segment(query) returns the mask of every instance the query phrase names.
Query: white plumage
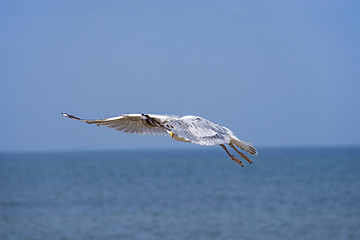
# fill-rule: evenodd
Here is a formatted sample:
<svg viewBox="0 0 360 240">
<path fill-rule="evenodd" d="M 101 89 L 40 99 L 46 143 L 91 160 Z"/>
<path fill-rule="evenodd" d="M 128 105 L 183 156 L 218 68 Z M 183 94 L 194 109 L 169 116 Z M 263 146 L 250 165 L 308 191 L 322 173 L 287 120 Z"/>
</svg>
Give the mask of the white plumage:
<svg viewBox="0 0 360 240">
<path fill-rule="evenodd" d="M 104 126 L 127 133 L 169 135 L 175 140 L 203 145 L 220 145 L 227 153 L 231 159 L 243 166 L 241 161 L 229 153 L 224 144 L 228 145 L 238 152 L 241 156 L 250 163 L 252 163 L 252 161 L 234 147 L 238 147 L 252 155 L 257 155 L 257 152 L 251 143 L 244 142 L 238 139 L 232 131 L 225 127 L 198 116 L 184 116 L 182 117 L 166 115 L 148 114 L 122 114 L 119 116 L 105 119 L 91 120 L 85 120 L 66 113 L 62 113 L 63 116 L 76 120 L 85 122 L 89 124 L 95 124 L 99 126 Z"/>
</svg>

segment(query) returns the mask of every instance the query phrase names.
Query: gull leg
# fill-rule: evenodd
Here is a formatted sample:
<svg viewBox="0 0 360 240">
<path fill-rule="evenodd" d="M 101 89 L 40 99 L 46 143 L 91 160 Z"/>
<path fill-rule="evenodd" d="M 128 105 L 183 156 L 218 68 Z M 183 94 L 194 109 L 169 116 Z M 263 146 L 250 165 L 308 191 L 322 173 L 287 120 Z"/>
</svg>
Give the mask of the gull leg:
<svg viewBox="0 0 360 240">
<path fill-rule="evenodd" d="M 229 146 L 235 150 L 239 155 L 251 164 L 252 162 L 253 164 L 253 161 L 249 159 L 246 155 L 235 148 L 235 146 L 231 143 L 229 143 Z"/>
<path fill-rule="evenodd" d="M 244 167 L 241 161 L 237 158 L 230 154 L 230 153 L 225 146 L 226 145 L 221 144 L 220 145 L 226 152 L 232 160 L 239 164 L 243 167 Z"/>
</svg>

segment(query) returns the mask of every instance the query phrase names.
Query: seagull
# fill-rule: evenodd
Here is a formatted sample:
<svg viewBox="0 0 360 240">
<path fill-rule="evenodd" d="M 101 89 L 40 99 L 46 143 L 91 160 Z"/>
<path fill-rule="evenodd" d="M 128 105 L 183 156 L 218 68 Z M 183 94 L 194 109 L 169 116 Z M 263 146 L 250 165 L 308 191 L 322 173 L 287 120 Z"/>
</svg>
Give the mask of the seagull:
<svg viewBox="0 0 360 240">
<path fill-rule="evenodd" d="M 221 146 L 232 160 L 244 167 L 242 162 L 228 151 L 225 144 L 230 146 L 232 148 L 244 159 L 249 163 L 254 163 L 247 156 L 236 148 L 237 147 L 252 155 L 257 155 L 257 151 L 250 143 L 239 140 L 233 132 L 225 127 L 201 117 L 188 115 L 181 117 L 168 115 L 148 114 L 122 114 L 116 117 L 93 120 L 85 120 L 63 112 L 62 115 L 73 120 L 82 121 L 91 124 L 95 124 L 99 126 L 105 126 L 126 133 L 146 134 L 167 135 L 176 141 L 189 142 L 202 145 L 217 145 Z"/>
</svg>

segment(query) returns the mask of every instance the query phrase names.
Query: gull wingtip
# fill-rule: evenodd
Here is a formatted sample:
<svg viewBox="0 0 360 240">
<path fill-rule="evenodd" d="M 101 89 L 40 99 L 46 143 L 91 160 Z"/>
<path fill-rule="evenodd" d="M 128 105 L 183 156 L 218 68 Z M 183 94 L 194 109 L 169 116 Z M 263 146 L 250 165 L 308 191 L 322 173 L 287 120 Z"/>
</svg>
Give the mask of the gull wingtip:
<svg viewBox="0 0 360 240">
<path fill-rule="evenodd" d="M 71 119 L 78 120 L 82 121 L 83 120 L 79 118 L 74 116 L 75 115 L 73 115 L 66 113 L 61 113 L 62 115 L 66 117 Z"/>
</svg>

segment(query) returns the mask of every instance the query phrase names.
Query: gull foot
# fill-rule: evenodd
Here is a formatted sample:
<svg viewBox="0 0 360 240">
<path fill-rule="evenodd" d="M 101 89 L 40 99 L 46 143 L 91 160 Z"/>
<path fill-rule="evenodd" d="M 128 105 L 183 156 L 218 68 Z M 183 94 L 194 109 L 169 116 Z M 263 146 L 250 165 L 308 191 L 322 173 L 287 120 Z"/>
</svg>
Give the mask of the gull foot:
<svg viewBox="0 0 360 240">
<path fill-rule="evenodd" d="M 253 161 L 249 159 L 246 155 L 240 152 L 239 151 L 240 156 L 250 163 L 251 165 L 253 162 Z"/>
<path fill-rule="evenodd" d="M 243 167 L 244 167 L 244 166 L 240 160 L 232 155 L 233 156 L 230 156 L 231 159 Z"/>
</svg>

